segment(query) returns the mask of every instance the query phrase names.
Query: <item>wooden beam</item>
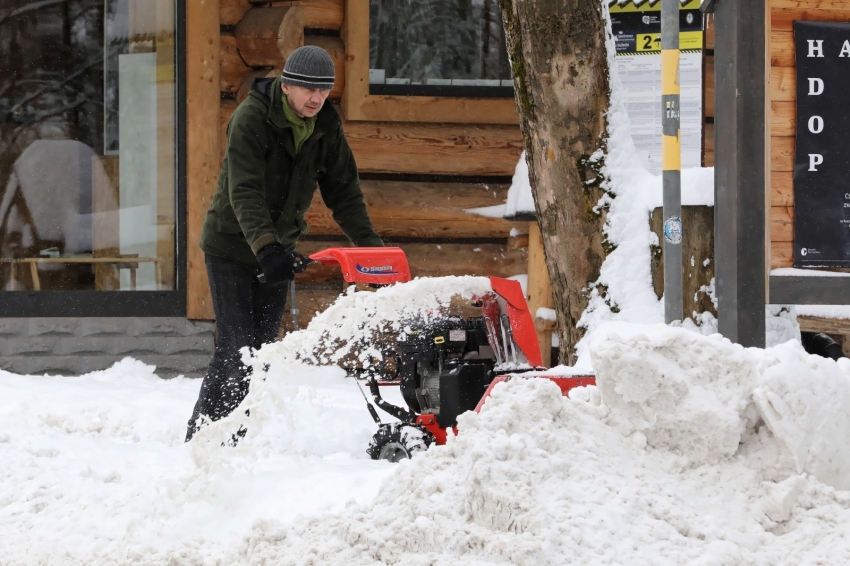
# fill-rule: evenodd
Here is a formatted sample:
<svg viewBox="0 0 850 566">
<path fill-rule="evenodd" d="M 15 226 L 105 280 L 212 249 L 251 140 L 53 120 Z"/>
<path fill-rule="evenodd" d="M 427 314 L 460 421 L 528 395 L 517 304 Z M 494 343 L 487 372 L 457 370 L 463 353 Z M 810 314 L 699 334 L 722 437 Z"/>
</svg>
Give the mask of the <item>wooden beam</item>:
<svg viewBox="0 0 850 566">
<path fill-rule="evenodd" d="M 234 25 L 238 23 L 251 7 L 249 0 L 219 0 L 220 8 L 220 25 Z"/>
<path fill-rule="evenodd" d="M 846 335 L 850 334 L 850 320 L 810 316 L 798 316 L 797 321 L 800 326 L 800 330 L 804 332 L 816 332 L 837 335 Z"/>
<path fill-rule="evenodd" d="M 771 242 L 793 242 L 794 238 L 794 207 L 786 207 L 770 206 L 770 238 Z"/>
<path fill-rule="evenodd" d="M 524 273 L 527 268 L 527 251 L 520 249 L 510 249 L 504 244 L 452 244 L 410 243 L 394 244 L 392 240 L 387 240 L 386 245 L 398 245 L 403 248 L 407 256 L 412 275 L 416 277 L 426 276 L 435 277 L 454 275 L 466 275 L 508 277 Z M 296 283 L 342 284 L 342 280 L 338 266 L 311 265 L 305 273 L 296 276 Z M 301 241 L 296 250 L 305 255 L 329 247 L 338 247 L 342 244 L 338 241 Z"/>
<path fill-rule="evenodd" d="M 511 230 L 518 225 L 500 218 L 491 218 L 465 212 L 466 209 L 503 204 L 507 198 L 508 185 L 490 185 L 466 183 L 434 183 L 363 180 L 361 186 L 372 223 L 376 231 L 384 238 L 482 238 L 507 239 Z M 342 235 L 341 231 L 317 191 L 306 217 L 311 236 Z"/>
<path fill-rule="evenodd" d="M 187 317 L 193 319 L 212 319 L 213 315 L 203 255 L 197 244 L 203 220 L 214 192 L 220 162 L 219 143 L 219 133 L 211 126 L 219 117 L 220 91 L 220 41 L 218 0 L 198 0 L 186 3 L 186 50 L 187 172 Z"/>
<path fill-rule="evenodd" d="M 300 7 L 253 7 L 236 26 L 235 35 L 238 51 L 247 65 L 254 66 L 282 67 L 284 61 L 293 50 L 303 45 L 304 36 L 303 12 Z"/>
<path fill-rule="evenodd" d="M 236 92 L 240 87 L 245 78 L 252 70 L 242 59 L 237 48 L 236 39 L 232 34 L 226 33 L 222 33 L 220 39 L 220 90 L 224 92 Z"/>
</svg>

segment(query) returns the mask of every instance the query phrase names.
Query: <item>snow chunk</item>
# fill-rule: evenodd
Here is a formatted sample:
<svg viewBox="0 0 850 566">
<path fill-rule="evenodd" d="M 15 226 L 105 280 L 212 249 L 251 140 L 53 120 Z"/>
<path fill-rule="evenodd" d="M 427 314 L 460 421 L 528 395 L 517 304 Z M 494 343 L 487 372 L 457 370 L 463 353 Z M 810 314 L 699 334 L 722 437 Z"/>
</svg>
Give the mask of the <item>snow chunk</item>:
<svg viewBox="0 0 850 566">
<path fill-rule="evenodd" d="M 807 354 L 798 342 L 790 342 L 765 351 L 758 367 L 763 379 L 753 393 L 755 402 L 766 423 L 781 444 L 792 456 L 798 473 L 806 472 L 815 476 L 821 481 L 840 489 L 850 489 L 850 447 L 842 440 L 850 437 L 850 360 L 844 359 L 837 361 Z"/>
<path fill-rule="evenodd" d="M 592 358 L 604 404 L 612 409 L 612 423 L 627 436 L 637 432 L 645 435 L 648 445 L 682 453 L 696 465 L 728 459 L 736 452 L 747 425 L 747 399 L 756 378 L 756 360 L 744 348 L 721 339 L 706 337 L 694 332 L 659 325 L 644 326 L 621 323 L 611 323 L 599 328 L 591 344 Z"/>
</svg>

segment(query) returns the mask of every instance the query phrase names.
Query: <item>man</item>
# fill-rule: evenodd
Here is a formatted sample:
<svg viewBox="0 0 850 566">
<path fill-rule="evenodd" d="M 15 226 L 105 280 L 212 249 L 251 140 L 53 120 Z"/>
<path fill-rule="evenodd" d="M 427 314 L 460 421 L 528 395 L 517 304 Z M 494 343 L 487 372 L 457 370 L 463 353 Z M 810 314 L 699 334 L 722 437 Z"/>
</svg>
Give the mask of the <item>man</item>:
<svg viewBox="0 0 850 566">
<path fill-rule="evenodd" d="M 334 81 L 334 65 L 328 53 L 317 46 L 304 46 L 291 53 L 280 78 L 256 80 L 248 97 L 237 108 L 228 124 L 228 139 L 217 188 L 202 229 L 200 247 L 204 252 L 216 321 L 216 347 L 187 429 L 188 442 L 206 419 L 214 421 L 229 415 L 247 394 L 249 377 L 238 350 L 243 347 L 257 348 L 276 339 L 283 314 L 288 284 L 306 265 L 304 257 L 293 251 L 301 234 L 308 232 L 304 217 L 318 183 L 324 201 L 347 237 L 357 246 L 383 246 L 382 241 L 372 228 L 360 189 L 356 165 L 341 128 L 341 119 L 331 104 L 324 104 Z M 262 272 L 265 281 L 257 280 Z"/>
</svg>

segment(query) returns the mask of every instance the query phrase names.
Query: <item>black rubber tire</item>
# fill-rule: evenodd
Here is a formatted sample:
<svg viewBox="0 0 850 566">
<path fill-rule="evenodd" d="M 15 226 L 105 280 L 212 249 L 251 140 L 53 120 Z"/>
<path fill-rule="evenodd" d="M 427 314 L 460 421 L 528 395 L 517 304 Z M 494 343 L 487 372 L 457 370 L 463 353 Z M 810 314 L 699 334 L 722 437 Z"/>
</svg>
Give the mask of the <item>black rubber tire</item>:
<svg viewBox="0 0 850 566">
<path fill-rule="evenodd" d="M 373 437 L 367 452 L 373 460 L 386 460 L 394 463 L 406 459 L 410 459 L 415 453 L 427 450 L 435 440 L 432 434 L 422 427 L 413 424 L 403 423 L 381 424 Z"/>
</svg>

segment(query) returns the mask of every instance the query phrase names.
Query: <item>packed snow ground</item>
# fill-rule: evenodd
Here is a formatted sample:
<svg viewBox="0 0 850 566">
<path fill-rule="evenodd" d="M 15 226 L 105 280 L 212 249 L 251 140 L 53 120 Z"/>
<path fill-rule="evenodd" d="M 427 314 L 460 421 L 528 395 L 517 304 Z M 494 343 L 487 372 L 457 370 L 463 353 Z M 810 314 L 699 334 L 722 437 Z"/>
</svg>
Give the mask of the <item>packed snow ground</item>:
<svg viewBox="0 0 850 566">
<path fill-rule="evenodd" d="M 233 416 L 207 427 L 187 446 L 181 439 L 200 382 L 186 379 L 160 380 L 149 366 L 128 359 L 107 371 L 76 377 L 0 375 L 0 564 L 267 564 L 362 565 L 765 564 L 838 564 L 850 561 L 850 491 L 850 384 L 850 362 L 808 356 L 795 340 L 767 350 L 747 349 L 685 328 L 614 323 L 600 327 L 588 346 L 600 384 L 565 397 L 549 381 L 518 379 L 499 386 L 480 414 L 463 414 L 457 438 L 399 465 L 370 461 L 363 452 L 375 427 L 352 380 L 332 363 L 347 353 L 344 345 L 313 357 L 316 341 L 362 336 L 386 326 L 405 332 L 404 316 L 418 312 L 428 315 L 487 289 L 485 278 L 423 279 L 374 292 L 345 295 L 304 330 L 262 349 L 249 359 L 257 372 L 249 396 Z M 236 447 L 221 446 L 241 424 L 249 431 Z"/>
</svg>

